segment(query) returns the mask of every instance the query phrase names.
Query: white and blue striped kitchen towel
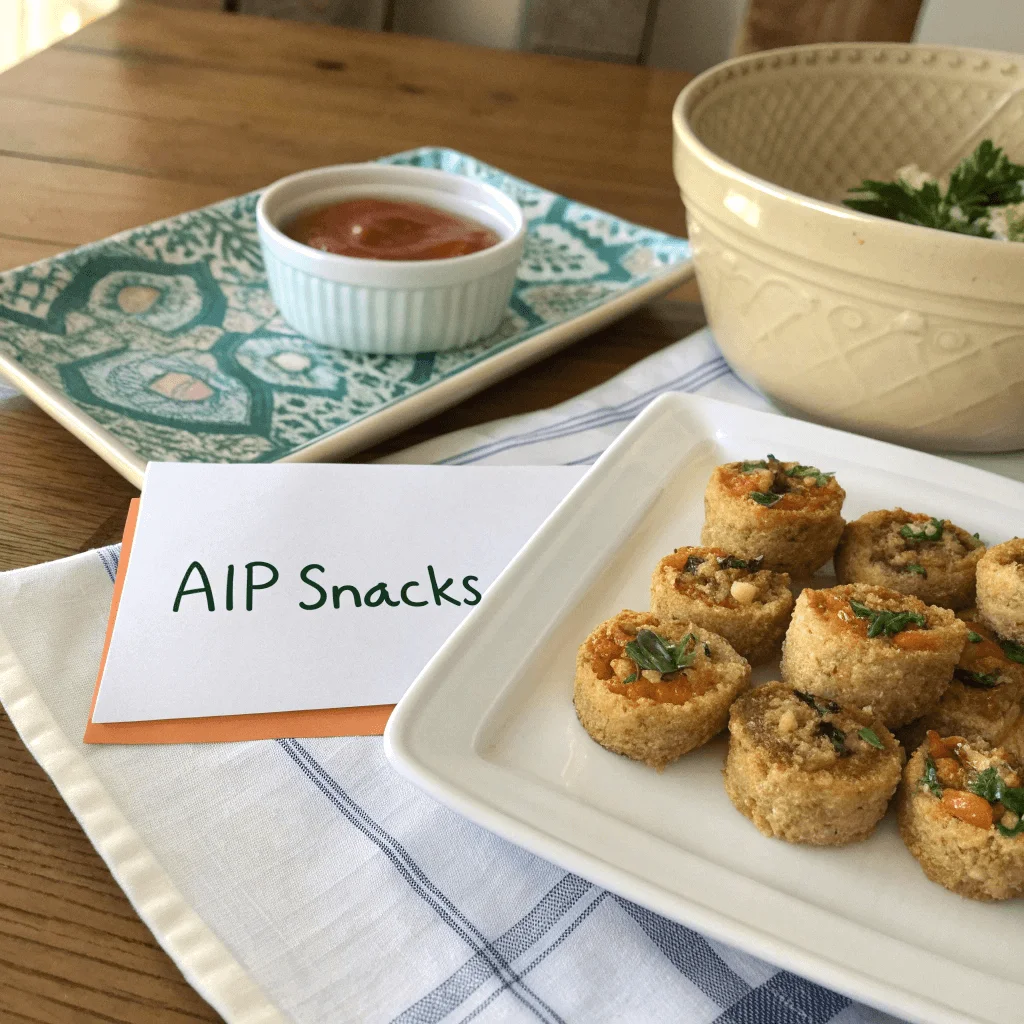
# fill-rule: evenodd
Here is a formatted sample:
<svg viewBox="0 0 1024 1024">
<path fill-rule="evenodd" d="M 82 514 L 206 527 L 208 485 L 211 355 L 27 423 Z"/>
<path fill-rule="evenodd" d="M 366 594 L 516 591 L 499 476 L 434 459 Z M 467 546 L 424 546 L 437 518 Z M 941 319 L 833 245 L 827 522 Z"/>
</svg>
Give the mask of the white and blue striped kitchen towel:
<svg viewBox="0 0 1024 1024">
<path fill-rule="evenodd" d="M 81 740 L 97 669 L 117 561 L 116 547 L 0 575 L 0 698 L 25 741 L 51 776 L 144 919 L 193 985 L 233 1024 L 331 1024 L 388 1021 L 416 1024 L 463 1022 L 683 1022 L 687 1024 L 874 1024 L 893 1019 L 701 936 L 506 843 L 436 803 L 389 769 L 379 737 L 156 747 L 83 746 Z M 604 385 L 556 408 L 435 439 L 389 461 L 589 464 L 652 398 L 667 390 L 694 391 L 754 407 L 765 403 L 732 375 L 706 330 L 651 357 Z"/>
</svg>

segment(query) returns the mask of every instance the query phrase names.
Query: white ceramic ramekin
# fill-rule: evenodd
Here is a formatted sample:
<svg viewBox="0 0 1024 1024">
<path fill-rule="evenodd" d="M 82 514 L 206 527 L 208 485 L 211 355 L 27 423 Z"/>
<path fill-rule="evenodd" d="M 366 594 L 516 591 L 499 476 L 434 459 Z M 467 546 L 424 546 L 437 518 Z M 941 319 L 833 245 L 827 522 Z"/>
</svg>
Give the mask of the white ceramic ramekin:
<svg viewBox="0 0 1024 1024">
<path fill-rule="evenodd" d="M 525 245 L 525 219 L 516 201 L 491 185 L 439 170 L 370 163 L 333 166 L 301 172 L 284 178 L 267 188 L 257 203 L 256 218 L 271 293 L 284 319 L 300 333 L 318 342 L 354 351 L 393 354 L 446 350 L 468 344 L 495 332 L 506 308 Z M 435 260 L 398 261 L 355 258 L 319 251 L 289 238 L 280 229 L 304 209 L 365 196 L 423 203 L 471 218 L 493 229 L 501 239 L 495 246 L 467 255 Z"/>
</svg>

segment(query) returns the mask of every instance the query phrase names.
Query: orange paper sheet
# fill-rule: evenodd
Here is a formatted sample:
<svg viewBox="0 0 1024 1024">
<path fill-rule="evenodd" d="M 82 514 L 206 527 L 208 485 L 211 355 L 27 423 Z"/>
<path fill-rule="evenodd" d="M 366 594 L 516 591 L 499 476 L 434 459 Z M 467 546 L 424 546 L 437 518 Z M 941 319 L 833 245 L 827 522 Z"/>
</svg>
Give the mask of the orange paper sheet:
<svg viewBox="0 0 1024 1024">
<path fill-rule="evenodd" d="M 321 737 L 367 735 L 382 735 L 394 704 L 318 710 L 113 723 L 93 723 L 92 718 L 109 649 L 134 537 L 140 499 L 133 499 L 126 523 L 104 645 L 84 742 L 99 744 L 137 744 L 226 742 L 289 737 Z"/>
</svg>

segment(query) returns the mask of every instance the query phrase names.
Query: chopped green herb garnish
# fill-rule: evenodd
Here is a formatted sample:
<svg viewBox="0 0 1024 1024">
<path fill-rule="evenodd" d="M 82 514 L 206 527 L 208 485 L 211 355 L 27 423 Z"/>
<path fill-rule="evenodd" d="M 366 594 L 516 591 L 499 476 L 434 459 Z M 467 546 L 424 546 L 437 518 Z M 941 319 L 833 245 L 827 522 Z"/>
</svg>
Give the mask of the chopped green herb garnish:
<svg viewBox="0 0 1024 1024">
<path fill-rule="evenodd" d="M 746 473 L 751 472 L 757 469 L 768 469 L 768 462 L 765 460 L 754 460 L 752 461 L 743 461 L 741 464 L 741 472 Z"/>
<path fill-rule="evenodd" d="M 684 568 L 684 573 L 694 574 L 702 563 L 703 565 L 704 559 L 696 555 L 692 555 L 687 558 Z"/>
<path fill-rule="evenodd" d="M 988 767 L 967 784 L 968 790 L 993 804 L 1000 803 L 1018 816 L 1018 823 L 1010 829 L 1000 823 L 996 824 L 1002 836 L 1013 837 L 1024 832 L 1024 788 L 1007 786 L 994 767 Z"/>
<path fill-rule="evenodd" d="M 925 766 L 920 783 L 931 792 L 935 796 L 941 798 L 943 790 L 938 778 L 935 762 L 929 753 L 925 757 Z"/>
<path fill-rule="evenodd" d="M 905 566 L 906 571 L 919 575 L 923 578 L 927 578 L 927 572 L 919 563 L 912 563 Z"/>
<path fill-rule="evenodd" d="M 837 713 L 841 711 L 841 706 L 836 702 L 826 698 L 818 698 L 806 692 L 794 689 L 794 695 L 800 700 L 815 710 L 818 714 Z"/>
<path fill-rule="evenodd" d="M 824 486 L 835 476 L 834 472 L 823 472 L 813 466 L 798 464 L 786 471 L 786 476 L 797 478 L 806 478 L 810 477 L 814 478 L 816 486 L 820 487 Z"/>
<path fill-rule="evenodd" d="M 1004 837 L 1014 837 L 1024 832 L 1024 788 L 1018 787 L 1008 787 L 1004 785 L 1001 792 L 1000 801 L 1006 808 L 1016 814 L 1019 818 L 1015 826 L 1008 828 L 1000 822 L 996 825 Z"/>
<path fill-rule="evenodd" d="M 974 631 L 968 631 L 968 641 L 973 644 L 976 644 L 982 642 L 983 638 L 981 635 Z"/>
<path fill-rule="evenodd" d="M 1015 164 L 989 139 L 985 139 L 953 169 L 944 192 L 938 182 L 928 180 L 916 188 L 906 180 L 882 181 L 866 179 L 857 187 L 850 190 L 854 198 L 845 199 L 844 204 L 858 211 L 911 224 L 989 238 L 994 237 L 988 225 L 989 208 L 1019 202 L 1023 199 L 1024 167 Z"/>
<path fill-rule="evenodd" d="M 648 629 L 640 629 L 634 640 L 627 643 L 624 649 L 625 655 L 633 661 L 639 669 L 650 669 L 663 675 L 669 674 L 691 667 L 697 656 L 696 650 L 697 638 L 691 633 L 686 634 L 676 645 Z"/>
<path fill-rule="evenodd" d="M 627 677 L 623 680 L 623 684 L 630 684 L 638 680 L 638 673 L 634 672 Z"/>
<path fill-rule="evenodd" d="M 827 737 L 831 742 L 836 752 L 840 757 L 851 756 L 852 752 L 845 746 L 845 733 L 830 722 L 826 721 L 822 721 L 817 725 L 818 733 Z"/>
<path fill-rule="evenodd" d="M 722 557 L 718 557 L 717 562 L 719 569 L 747 569 L 751 571 L 758 571 L 763 563 L 764 557 L 760 556 L 750 559 L 741 559 L 731 555 Z"/>
<path fill-rule="evenodd" d="M 1003 785 L 1002 779 L 994 767 L 990 767 L 979 773 L 967 786 L 969 791 L 984 798 L 992 804 L 1001 800 Z"/>
<path fill-rule="evenodd" d="M 904 525 L 900 530 L 900 536 L 912 543 L 933 542 L 941 539 L 944 531 L 944 521 L 931 517 L 928 523 L 923 525 L 920 529 L 916 529 L 910 524 Z"/>
<path fill-rule="evenodd" d="M 763 506 L 769 507 L 775 504 L 781 499 L 782 495 L 769 492 L 754 491 L 749 493 L 749 497 L 757 503 Z"/>
<path fill-rule="evenodd" d="M 858 731 L 858 735 L 866 742 L 877 749 L 884 750 L 884 745 L 876 733 L 870 727 L 863 727 Z"/>
<path fill-rule="evenodd" d="M 965 685 L 974 688 L 990 689 L 1000 685 L 1000 679 L 998 673 L 984 673 L 971 671 L 958 667 L 954 669 L 954 677 Z"/>
<path fill-rule="evenodd" d="M 1024 664 L 1024 646 L 1021 645 L 1011 640 L 1000 639 L 999 643 L 1006 657 L 1010 660 L 1017 663 Z"/>
<path fill-rule="evenodd" d="M 704 651 L 706 656 L 710 658 L 712 654 L 711 647 L 706 641 L 703 646 L 704 646 Z"/>
<path fill-rule="evenodd" d="M 912 623 L 922 628 L 926 628 L 927 622 L 924 616 L 917 612 L 905 611 L 896 612 L 885 610 L 877 611 L 852 598 L 849 603 L 856 616 L 870 620 L 867 635 L 870 639 L 884 634 L 890 638 L 907 629 Z"/>
</svg>

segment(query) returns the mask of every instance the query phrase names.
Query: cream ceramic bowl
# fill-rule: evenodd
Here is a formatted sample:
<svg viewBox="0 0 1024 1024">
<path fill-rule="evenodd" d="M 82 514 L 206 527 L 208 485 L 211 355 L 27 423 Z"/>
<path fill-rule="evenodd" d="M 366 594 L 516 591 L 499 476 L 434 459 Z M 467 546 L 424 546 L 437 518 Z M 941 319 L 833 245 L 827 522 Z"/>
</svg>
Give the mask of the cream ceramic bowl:
<svg viewBox="0 0 1024 1024">
<path fill-rule="evenodd" d="M 451 349 L 469 344 L 496 331 L 505 311 L 525 244 L 525 219 L 516 201 L 490 185 L 444 171 L 373 163 L 332 166 L 298 173 L 275 182 L 260 196 L 255 214 L 271 294 L 285 320 L 300 333 L 321 343 L 359 352 L 400 354 Z M 293 240 L 280 230 L 302 210 L 343 200 L 366 196 L 423 203 L 474 219 L 493 229 L 501 240 L 492 247 L 467 255 L 435 260 L 399 261 L 356 258 L 323 252 Z"/>
<path fill-rule="evenodd" d="M 739 375 L 789 412 L 851 430 L 918 447 L 963 451 L 998 451 L 1024 447 L 1024 245 L 958 235 L 861 214 L 839 205 L 848 188 L 865 178 L 886 179 L 911 161 L 934 173 L 946 172 L 987 137 L 1024 163 L 1024 59 L 1008 54 L 923 45 L 825 44 L 771 51 L 730 60 L 698 76 L 679 96 L 673 112 L 675 173 L 685 203 L 696 271 L 708 318 L 726 358 Z"/>
</svg>

